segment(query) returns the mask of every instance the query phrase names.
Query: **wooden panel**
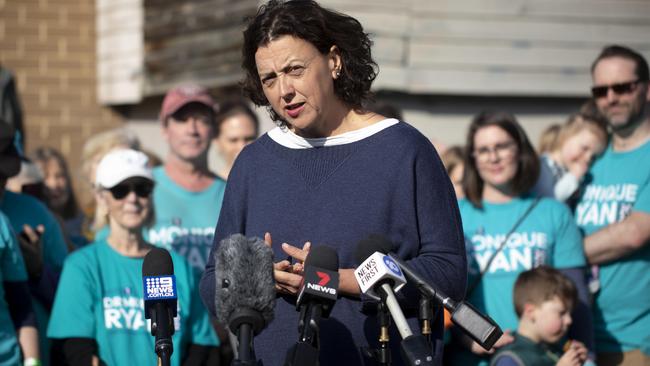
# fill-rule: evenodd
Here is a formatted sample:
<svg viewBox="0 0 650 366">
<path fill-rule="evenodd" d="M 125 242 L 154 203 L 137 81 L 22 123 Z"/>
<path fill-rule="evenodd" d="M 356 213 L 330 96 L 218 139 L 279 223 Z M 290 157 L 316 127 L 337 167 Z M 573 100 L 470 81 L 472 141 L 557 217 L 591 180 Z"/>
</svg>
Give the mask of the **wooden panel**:
<svg viewBox="0 0 650 366">
<path fill-rule="evenodd" d="M 145 82 L 144 91 L 145 95 L 163 93 L 170 87 L 181 82 L 196 81 L 208 87 L 235 85 L 240 73 L 243 17 L 253 15 L 259 3 L 255 0 L 145 0 Z M 232 75 L 238 75 L 236 80 Z"/>
<path fill-rule="evenodd" d="M 607 43 L 623 42 L 634 45 L 649 45 L 650 24 L 640 25 L 592 24 L 527 20 L 461 19 L 440 18 L 432 17 L 417 17 L 412 20 L 411 35 L 418 38 L 472 39 L 481 40 L 537 41 L 558 42 L 587 42 L 600 45 Z"/>
<path fill-rule="evenodd" d="M 158 2 L 147 0 L 145 4 L 145 37 L 146 41 L 163 39 L 189 33 L 207 31 L 234 26 L 242 26 L 244 17 L 253 14 L 256 8 L 256 3 L 251 1 L 244 1 L 228 2 L 221 0 L 204 0 L 169 2 L 162 2 L 157 6 L 149 4 Z"/>
<path fill-rule="evenodd" d="M 489 67 L 522 67 L 531 69 L 564 70 L 572 69 L 586 72 L 590 64 L 599 52 L 595 47 L 585 48 L 550 47 L 538 46 L 522 46 L 515 44 L 481 44 L 467 42 L 463 44 L 443 42 L 434 43 L 424 42 L 420 40 L 414 40 L 410 43 L 409 52 L 409 65 L 420 67 L 430 66 L 434 68 L 439 65 L 453 65 Z"/>
<path fill-rule="evenodd" d="M 403 64 L 406 60 L 406 42 L 403 38 L 375 36 L 377 37 L 371 37 L 374 43 L 372 49 L 373 60 L 380 64 L 390 63 Z"/>
<path fill-rule="evenodd" d="M 591 81 L 587 73 L 581 74 L 564 74 L 553 72 L 538 72 L 510 70 L 466 69 L 424 69 L 410 68 L 408 73 L 406 89 L 411 92 L 418 93 L 431 93 L 477 95 L 504 95 L 537 96 L 575 96 L 584 97 L 588 95 Z"/>
<path fill-rule="evenodd" d="M 541 17 L 569 18 L 586 20 L 605 19 L 629 22 L 630 20 L 638 22 L 646 22 L 650 17 L 650 1 L 628 0 L 465 0 L 461 1 L 447 0 L 437 0 L 433 1 L 413 1 L 412 11 L 417 14 L 456 16 L 492 16 Z"/>
</svg>

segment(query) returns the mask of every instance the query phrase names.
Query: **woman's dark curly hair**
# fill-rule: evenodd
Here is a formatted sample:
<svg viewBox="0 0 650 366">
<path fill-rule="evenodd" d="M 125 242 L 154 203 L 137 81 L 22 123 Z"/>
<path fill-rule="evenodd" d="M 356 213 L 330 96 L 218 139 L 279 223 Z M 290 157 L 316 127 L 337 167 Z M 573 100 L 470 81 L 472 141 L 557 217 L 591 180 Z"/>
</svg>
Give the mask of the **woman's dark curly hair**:
<svg viewBox="0 0 650 366">
<path fill-rule="evenodd" d="M 332 46 L 337 46 L 341 54 L 342 66 L 340 77 L 334 80 L 334 90 L 337 96 L 350 107 L 359 110 L 371 97 L 370 87 L 377 75 L 378 68 L 371 55 L 372 43 L 359 21 L 347 15 L 323 8 L 314 1 L 302 0 L 284 1 L 272 0 L 260 7 L 256 15 L 250 19 L 244 32 L 243 57 L 242 67 L 245 72 L 245 78 L 241 84 L 244 95 L 250 98 L 256 106 L 267 106 L 272 119 L 280 124 L 284 123 L 271 107 L 263 92 L 255 60 L 255 54 L 259 48 L 282 36 L 287 35 L 302 39 L 312 44 L 323 55 L 328 54 Z"/>
<path fill-rule="evenodd" d="M 473 155 L 475 147 L 474 138 L 479 129 L 486 127 L 493 126 L 501 128 L 513 139 L 517 147 L 517 173 L 510 184 L 514 195 L 521 195 L 530 191 L 538 180 L 540 166 L 539 159 L 525 132 L 512 114 L 498 111 L 484 111 L 475 116 L 468 130 L 464 155 L 464 173 L 462 185 L 467 198 L 475 207 L 482 208 L 482 198 L 484 182 L 479 173 L 475 159 Z"/>
</svg>

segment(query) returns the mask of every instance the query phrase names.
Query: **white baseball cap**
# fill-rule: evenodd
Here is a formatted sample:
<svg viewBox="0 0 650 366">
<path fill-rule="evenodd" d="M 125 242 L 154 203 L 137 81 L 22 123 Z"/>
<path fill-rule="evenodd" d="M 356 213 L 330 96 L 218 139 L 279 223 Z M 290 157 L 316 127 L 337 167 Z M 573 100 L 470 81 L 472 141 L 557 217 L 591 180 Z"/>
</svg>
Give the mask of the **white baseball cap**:
<svg viewBox="0 0 650 366">
<path fill-rule="evenodd" d="M 103 188 L 111 188 L 125 180 L 134 177 L 142 177 L 153 181 L 152 169 L 148 166 L 148 157 L 142 152 L 130 149 L 120 149 L 111 152 L 104 156 L 97 167 L 96 174 L 96 185 Z"/>
</svg>

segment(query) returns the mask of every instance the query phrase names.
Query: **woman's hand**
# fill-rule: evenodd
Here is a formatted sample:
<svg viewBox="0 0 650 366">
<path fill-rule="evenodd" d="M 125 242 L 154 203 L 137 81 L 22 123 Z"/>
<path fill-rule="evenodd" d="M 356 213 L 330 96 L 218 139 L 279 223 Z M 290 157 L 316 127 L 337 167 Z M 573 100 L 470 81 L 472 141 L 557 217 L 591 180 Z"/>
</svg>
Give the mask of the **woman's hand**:
<svg viewBox="0 0 650 366">
<path fill-rule="evenodd" d="M 287 260 L 280 261 L 274 264 L 274 275 L 276 291 L 282 293 L 296 295 L 298 292 L 303 278 L 304 262 L 309 252 L 311 244 L 310 242 L 306 242 L 301 249 L 286 243 L 282 243 L 282 250 L 288 255 L 296 260 L 297 262 L 292 264 Z M 266 233 L 264 239 L 267 245 L 272 246 L 272 238 L 270 233 Z"/>
</svg>

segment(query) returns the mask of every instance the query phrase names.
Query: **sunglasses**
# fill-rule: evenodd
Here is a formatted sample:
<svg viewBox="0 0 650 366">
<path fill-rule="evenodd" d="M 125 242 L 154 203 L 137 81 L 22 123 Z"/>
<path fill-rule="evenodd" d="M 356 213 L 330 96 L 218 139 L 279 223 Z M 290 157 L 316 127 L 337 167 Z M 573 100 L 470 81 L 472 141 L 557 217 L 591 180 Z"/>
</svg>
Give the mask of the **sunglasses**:
<svg viewBox="0 0 650 366">
<path fill-rule="evenodd" d="M 636 84 L 640 82 L 640 80 L 633 81 L 602 86 L 595 86 L 590 89 L 594 98 L 601 98 L 607 96 L 609 89 L 613 90 L 614 93 L 618 95 L 625 94 L 632 92 L 635 88 Z"/>
<path fill-rule="evenodd" d="M 153 190 L 153 184 L 149 183 L 137 183 L 133 184 L 119 184 L 107 190 L 112 194 L 114 199 L 119 200 L 124 198 L 130 194 L 130 192 L 135 192 L 136 196 L 141 198 L 145 198 L 149 197 Z"/>
</svg>

